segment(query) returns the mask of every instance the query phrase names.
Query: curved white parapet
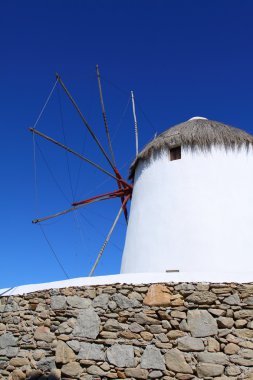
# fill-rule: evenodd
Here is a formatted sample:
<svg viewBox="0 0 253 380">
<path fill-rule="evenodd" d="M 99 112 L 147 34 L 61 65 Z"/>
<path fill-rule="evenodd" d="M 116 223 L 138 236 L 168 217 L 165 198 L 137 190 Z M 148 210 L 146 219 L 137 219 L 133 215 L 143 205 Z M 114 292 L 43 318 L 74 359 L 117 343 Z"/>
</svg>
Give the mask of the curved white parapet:
<svg viewBox="0 0 253 380">
<path fill-rule="evenodd" d="M 135 173 L 135 183 L 121 269 L 121 273 L 146 272 L 166 272 L 166 270 L 178 270 L 185 273 L 208 272 L 225 273 L 248 272 L 253 266 L 253 154 L 252 149 L 230 150 L 226 152 L 225 148 L 212 148 L 211 152 L 182 150 L 182 158 L 170 162 L 168 152 L 163 152 L 148 160 L 139 163 Z"/>
<path fill-rule="evenodd" d="M 222 283 L 248 283 L 253 282 L 253 270 L 252 272 L 242 273 L 225 273 L 227 272 L 220 273 L 216 272 L 188 273 L 183 272 L 175 273 L 134 273 L 110 275 L 105 276 L 85 277 L 71 279 L 46 283 L 34 284 L 19 286 L 11 288 L 0 289 L 0 296 L 7 296 L 18 295 L 45 290 L 73 287 L 101 285 L 118 284 L 136 284 L 169 283 L 193 282 Z"/>
</svg>

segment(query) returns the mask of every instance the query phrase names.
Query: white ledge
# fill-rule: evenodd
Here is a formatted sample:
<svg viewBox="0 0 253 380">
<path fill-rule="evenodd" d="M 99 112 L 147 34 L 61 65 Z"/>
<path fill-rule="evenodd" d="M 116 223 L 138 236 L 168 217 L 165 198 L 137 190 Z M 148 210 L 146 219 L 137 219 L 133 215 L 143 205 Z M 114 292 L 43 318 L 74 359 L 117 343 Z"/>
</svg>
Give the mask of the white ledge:
<svg viewBox="0 0 253 380">
<path fill-rule="evenodd" d="M 9 288 L 0 289 L 0 296 L 20 295 L 37 291 L 60 288 L 80 286 L 106 285 L 118 283 L 135 284 L 133 285 L 155 283 L 168 283 L 172 282 L 176 283 L 181 282 L 197 282 L 220 283 L 246 283 L 253 282 L 253 272 L 241 273 L 225 273 L 197 272 L 193 273 L 187 272 L 178 272 L 174 273 L 134 273 L 110 275 L 104 276 L 88 277 L 84 277 L 65 280 L 46 283 L 34 284 L 20 286 Z"/>
</svg>

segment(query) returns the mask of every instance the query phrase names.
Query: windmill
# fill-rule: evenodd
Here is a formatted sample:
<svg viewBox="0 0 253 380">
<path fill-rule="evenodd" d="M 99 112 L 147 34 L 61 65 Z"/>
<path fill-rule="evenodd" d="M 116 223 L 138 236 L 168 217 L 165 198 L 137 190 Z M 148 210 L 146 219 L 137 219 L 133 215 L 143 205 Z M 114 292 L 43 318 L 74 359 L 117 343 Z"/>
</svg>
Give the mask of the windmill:
<svg viewBox="0 0 253 380">
<path fill-rule="evenodd" d="M 117 186 L 115 190 L 75 202 L 67 209 L 46 217 L 34 220 L 35 223 L 54 218 L 91 204 L 110 199 L 120 198 L 121 205 L 90 272 L 92 276 L 99 262 L 122 213 L 128 223 L 127 205 L 131 198 L 131 212 L 127 229 L 120 273 L 164 273 L 168 272 L 193 273 L 224 273 L 224 268 L 229 273 L 246 273 L 253 262 L 251 253 L 253 249 L 252 230 L 253 209 L 252 205 L 253 181 L 252 167 L 253 163 L 253 136 L 244 131 L 216 121 L 197 116 L 170 128 L 157 136 L 138 153 L 138 131 L 133 92 L 131 96 L 134 118 L 136 145 L 136 157 L 130 169 L 130 178 L 134 183 L 128 183 L 122 176 L 117 167 L 105 111 L 99 70 L 97 66 L 97 75 L 101 107 L 110 155 L 108 155 L 86 120 L 60 77 L 56 77 L 56 82 L 60 84 L 79 115 L 87 130 L 110 166 L 110 173 L 101 166 L 66 146 L 38 131 L 35 127 L 31 128 L 32 132 L 57 145 L 88 163 L 114 180 Z"/>
<path fill-rule="evenodd" d="M 134 181 L 134 188 L 131 205 L 131 210 L 122 261 L 121 273 L 162 273 L 181 272 L 177 275 L 202 273 L 201 278 L 206 281 L 205 273 L 219 273 L 222 277 L 227 271 L 232 279 L 235 272 L 245 274 L 251 270 L 253 262 L 252 254 L 253 248 L 252 230 L 253 218 L 253 205 L 252 201 L 253 187 L 253 135 L 242 130 L 222 123 L 197 116 L 172 127 L 157 136 L 140 152 L 130 169 L 130 176 Z"/>
<path fill-rule="evenodd" d="M 99 95 L 107 141 L 110 154 L 108 154 L 84 116 L 76 102 L 61 78 L 59 74 L 56 74 L 56 80 L 47 100 L 33 127 L 29 128 L 32 134 L 40 137 L 70 153 L 90 165 L 97 170 L 104 173 L 109 177 L 114 179 L 117 188 L 109 192 L 104 193 L 85 199 L 78 201 L 72 203 L 69 208 L 59 211 L 53 214 L 38 218 L 33 220 L 32 223 L 37 224 L 72 212 L 78 210 L 91 204 L 108 200 L 119 198 L 121 202 L 121 205 L 102 246 L 90 271 L 89 276 L 92 276 L 100 260 L 121 215 L 123 212 L 126 223 L 128 222 L 128 214 L 127 203 L 131 200 L 133 185 L 123 178 L 117 166 L 114 152 L 113 150 L 111 137 L 106 115 L 103 96 L 99 67 L 97 64 L 96 71 L 99 91 Z M 36 128 L 37 124 L 49 101 L 57 85 L 60 86 L 73 106 L 90 136 L 97 146 L 110 167 L 111 171 L 106 170 L 100 165 L 55 139 L 43 133 Z M 136 154 L 138 154 L 138 129 L 135 108 L 134 94 L 131 91 L 131 97 L 134 121 L 136 148 Z"/>
</svg>

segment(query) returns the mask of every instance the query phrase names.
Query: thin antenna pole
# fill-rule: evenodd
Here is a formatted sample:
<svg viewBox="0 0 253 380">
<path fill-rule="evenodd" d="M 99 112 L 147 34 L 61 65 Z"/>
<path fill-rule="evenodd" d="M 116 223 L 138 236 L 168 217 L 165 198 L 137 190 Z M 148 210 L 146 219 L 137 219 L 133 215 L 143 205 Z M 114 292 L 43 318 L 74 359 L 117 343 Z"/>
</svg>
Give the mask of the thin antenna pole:
<svg viewBox="0 0 253 380">
<path fill-rule="evenodd" d="M 97 144 L 108 162 L 110 166 L 114 169 L 114 165 L 111 160 L 108 156 L 100 142 L 93 131 L 84 117 L 82 113 L 77 104 L 73 98 L 63 82 L 60 76 L 57 73 L 56 77 L 58 78 L 59 82 L 70 100 L 73 105 L 77 111 L 83 122 L 86 127 L 93 138 L 94 140 Z"/>
<path fill-rule="evenodd" d="M 33 128 L 29 128 L 30 131 L 42 137 L 58 146 L 59 146 L 69 152 L 86 162 L 92 165 L 101 171 L 113 178 L 117 180 L 119 180 L 118 178 L 97 164 L 78 153 L 59 142 L 39 131 Z"/>
<path fill-rule="evenodd" d="M 93 274 L 99 262 L 106 247 L 113 232 L 119 219 L 122 212 L 127 202 L 130 198 L 130 196 L 127 196 L 124 201 L 116 217 L 110 230 L 102 247 L 91 270 L 89 274 L 89 276 L 90 278 Z"/>
<path fill-rule="evenodd" d="M 135 138 L 136 152 L 136 157 L 138 154 L 138 126 L 137 122 L 136 113 L 135 105 L 134 94 L 132 90 L 131 92 L 132 108 L 133 112 L 134 122 Z"/>
<path fill-rule="evenodd" d="M 106 115 L 103 97 L 101 81 L 100 73 L 98 64 L 97 66 L 96 64 L 96 71 L 98 83 L 100 100 L 102 110 L 102 114 L 104 122 L 105 129 L 107 137 L 109 149 L 110 149 L 112 160 L 115 167 L 116 167 L 116 162 L 115 157 L 112 146 L 108 124 Z"/>
</svg>

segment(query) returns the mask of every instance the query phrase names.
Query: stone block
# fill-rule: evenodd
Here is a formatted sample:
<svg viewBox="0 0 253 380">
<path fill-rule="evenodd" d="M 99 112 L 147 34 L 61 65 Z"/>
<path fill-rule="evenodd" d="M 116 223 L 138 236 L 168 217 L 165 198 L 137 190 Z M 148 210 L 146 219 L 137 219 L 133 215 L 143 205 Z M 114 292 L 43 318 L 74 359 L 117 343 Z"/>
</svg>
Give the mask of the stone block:
<svg viewBox="0 0 253 380">
<path fill-rule="evenodd" d="M 177 372 L 190 374 L 194 373 L 191 367 L 186 361 L 183 353 L 178 350 L 178 349 L 175 348 L 170 350 L 165 354 L 165 362 L 168 369 L 174 372 Z"/>
<path fill-rule="evenodd" d="M 208 311 L 204 310 L 189 310 L 187 316 L 187 321 L 189 329 L 193 337 L 204 337 L 216 335 L 218 331 L 217 324 L 216 320 L 214 319 Z"/>
<path fill-rule="evenodd" d="M 177 341 L 179 350 L 188 352 L 195 351 L 204 351 L 204 345 L 202 339 L 188 336 L 186 336 L 179 338 Z"/>
<path fill-rule="evenodd" d="M 217 364 L 205 363 L 201 363 L 197 365 L 197 373 L 198 377 L 203 378 L 208 378 L 220 376 L 223 374 L 224 370 L 224 366 Z"/>
<path fill-rule="evenodd" d="M 165 370 L 164 358 L 163 357 L 159 349 L 155 347 L 150 345 L 151 346 L 147 346 L 141 358 L 141 368 L 148 369 L 152 369 Z"/>
<path fill-rule="evenodd" d="M 89 308 L 81 311 L 80 311 L 73 331 L 73 335 L 75 336 L 89 338 L 94 339 L 98 336 L 100 328 L 100 319 L 96 312 L 95 312 L 93 308 Z"/>
<path fill-rule="evenodd" d="M 129 345 L 124 345 L 116 344 L 107 349 L 107 358 L 110 363 L 116 366 L 121 367 L 135 367 L 134 351 L 133 347 Z"/>
<path fill-rule="evenodd" d="M 155 284 L 150 286 L 146 295 L 143 302 L 145 305 L 152 306 L 169 306 L 171 303 L 171 293 L 168 288 L 164 285 L 160 284 Z"/>
</svg>

